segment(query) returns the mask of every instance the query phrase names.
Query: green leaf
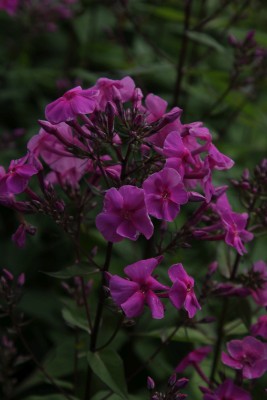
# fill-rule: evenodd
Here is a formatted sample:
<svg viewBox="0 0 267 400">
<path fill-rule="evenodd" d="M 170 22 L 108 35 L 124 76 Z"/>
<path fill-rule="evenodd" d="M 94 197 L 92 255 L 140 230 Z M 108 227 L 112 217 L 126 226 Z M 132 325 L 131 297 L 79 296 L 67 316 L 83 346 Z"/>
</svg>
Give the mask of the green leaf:
<svg viewBox="0 0 267 400">
<path fill-rule="evenodd" d="M 125 379 L 123 362 L 119 355 L 115 351 L 111 349 L 105 349 L 101 351 L 93 353 L 94 352 L 89 352 L 87 358 L 89 364 L 92 370 L 99 379 L 109 387 L 114 393 L 118 395 L 123 399 L 128 399 L 126 380 Z"/>
<path fill-rule="evenodd" d="M 249 330 L 251 325 L 252 313 L 250 304 L 248 300 L 249 299 L 244 298 L 240 298 L 242 299 L 238 299 L 237 305 L 237 309 L 236 311 L 246 328 Z"/>
<path fill-rule="evenodd" d="M 49 394 L 51 395 L 39 396 L 35 396 L 35 395 L 28 397 L 22 399 L 24 400 L 66 400 L 66 397 L 64 395 L 58 394 Z M 72 400 L 78 400 L 77 398 L 69 395 L 70 396 Z"/>
<path fill-rule="evenodd" d="M 215 339 L 211 334 L 211 332 L 206 332 L 198 330 L 191 328 L 180 328 L 172 338 L 171 340 L 173 341 L 177 341 L 193 343 L 210 344 L 214 344 L 215 340 Z M 159 330 L 156 330 L 148 332 L 144 332 L 138 333 L 138 335 L 143 336 L 149 337 L 160 338 L 161 340 L 165 340 L 173 331 L 176 328 L 171 328 Z"/>
<path fill-rule="evenodd" d="M 72 311 L 66 308 L 63 308 L 62 313 L 62 315 L 67 324 L 71 326 L 72 327 L 78 327 L 83 330 L 90 334 L 90 332 L 87 319 L 84 317 L 78 314 L 76 314 L 74 315 Z"/>
<path fill-rule="evenodd" d="M 218 52 L 222 52 L 221 53 L 225 51 L 224 47 L 219 43 L 212 37 L 204 33 L 197 32 L 193 31 L 188 31 L 187 33 L 187 37 L 194 41 L 204 45 L 212 48 Z"/>
<path fill-rule="evenodd" d="M 89 265 L 86 263 L 81 262 L 81 263 L 70 266 L 59 271 L 52 272 L 40 271 L 43 273 L 49 276 L 54 277 L 60 279 L 69 279 L 78 276 L 87 277 L 100 271 L 97 270 L 99 269 L 90 269 Z"/>
</svg>

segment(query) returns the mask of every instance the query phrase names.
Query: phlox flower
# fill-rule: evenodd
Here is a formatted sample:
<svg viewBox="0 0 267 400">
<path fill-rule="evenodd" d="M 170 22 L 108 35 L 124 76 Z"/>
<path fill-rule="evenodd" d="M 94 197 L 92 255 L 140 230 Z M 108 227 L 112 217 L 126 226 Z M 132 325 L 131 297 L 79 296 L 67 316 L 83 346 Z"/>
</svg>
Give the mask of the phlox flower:
<svg viewBox="0 0 267 400">
<path fill-rule="evenodd" d="M 204 346 L 194 350 L 191 352 L 184 358 L 182 360 L 175 369 L 176 372 L 181 373 L 190 365 L 194 365 L 199 364 L 203 361 L 212 350 L 212 346 Z"/>
<path fill-rule="evenodd" d="M 33 157 L 31 157 L 29 153 L 27 155 L 21 158 L 16 160 L 12 160 L 6 174 L 3 169 L 1 169 L 0 176 L 0 193 L 3 197 L 7 194 L 18 194 L 23 192 L 26 188 L 31 177 L 39 172 L 42 167 L 40 163 Z"/>
<path fill-rule="evenodd" d="M 97 98 L 98 105 L 101 110 L 104 110 L 106 105 L 108 101 L 112 102 L 114 97 L 114 90 L 118 92 L 122 102 L 128 101 L 133 97 L 135 88 L 135 84 L 133 80 L 128 76 L 120 80 L 113 80 L 106 78 L 102 78 L 98 79 L 94 88 L 98 90 L 99 94 Z"/>
<path fill-rule="evenodd" d="M 160 319 L 164 317 L 164 310 L 163 305 L 155 292 L 160 291 L 165 291 L 169 288 L 159 283 L 156 279 L 152 277 L 152 273 L 159 263 L 161 259 L 154 258 L 142 260 L 128 266 L 124 270 L 125 274 L 131 279 L 122 278 L 116 275 L 112 276 L 109 281 L 109 286 L 112 297 L 116 304 L 121 307 L 128 318 L 133 318 L 138 316 L 143 312 L 145 304 L 149 306 L 153 318 Z"/>
<path fill-rule="evenodd" d="M 193 318 L 197 311 L 201 309 L 200 305 L 198 301 L 194 292 L 194 279 L 186 273 L 181 263 L 170 266 L 168 272 L 169 276 L 173 284 L 169 292 L 169 298 L 173 305 L 178 309 L 184 307 L 188 314 L 189 318 Z"/>
<path fill-rule="evenodd" d="M 238 370 L 242 370 L 243 378 L 251 379 L 255 379 L 261 377 L 267 370 L 267 344 L 260 341 L 251 336 L 247 336 L 242 340 L 233 340 L 227 343 L 227 349 L 229 354 L 222 352 L 222 362 L 226 365 L 234 369 Z"/>
<path fill-rule="evenodd" d="M 57 124 L 61 122 L 69 121 L 75 119 L 77 115 L 82 114 L 87 114 L 91 113 L 95 110 L 96 106 L 96 98 L 99 92 L 96 90 L 88 89 L 84 90 L 79 86 L 78 86 L 68 91 L 61 97 L 46 106 L 45 113 L 46 119 L 53 124 Z"/>
<path fill-rule="evenodd" d="M 263 315 L 259 317 L 256 323 L 251 326 L 251 334 L 254 336 L 260 336 L 265 339 L 267 339 L 267 315 Z"/>
<path fill-rule="evenodd" d="M 217 389 L 213 392 L 209 389 L 204 389 L 203 387 L 202 391 L 206 394 L 204 394 L 203 400 L 252 400 L 250 394 L 243 389 L 238 386 L 235 385 L 231 379 L 227 379 L 220 385 L 219 385 Z"/>
<path fill-rule="evenodd" d="M 96 224 L 97 228 L 102 234 L 107 241 L 114 242 L 118 242 L 126 238 L 136 241 L 140 233 L 141 233 L 148 239 L 153 235 L 153 225 L 148 215 L 143 190 L 131 185 L 125 185 L 118 189 L 112 188 L 106 191 L 104 202 L 104 210 L 96 217 Z"/>
<path fill-rule="evenodd" d="M 173 169 L 169 168 L 165 168 L 159 172 L 153 174 L 146 179 L 143 184 L 143 188 L 145 193 L 145 199 L 148 211 L 149 214 L 159 219 L 162 219 L 168 221 L 173 221 L 180 211 L 180 204 L 185 204 L 188 200 L 188 196 L 181 179 L 180 175 Z"/>
<path fill-rule="evenodd" d="M 241 214 L 233 212 L 227 198 L 226 194 L 219 197 L 214 208 L 220 216 L 221 220 L 226 232 L 225 238 L 225 242 L 229 245 L 235 248 L 240 255 L 242 255 L 247 252 L 244 246 L 243 242 L 247 242 L 253 240 L 253 234 L 245 229 L 246 228 L 248 217 L 248 213 L 241 213 Z"/>
</svg>

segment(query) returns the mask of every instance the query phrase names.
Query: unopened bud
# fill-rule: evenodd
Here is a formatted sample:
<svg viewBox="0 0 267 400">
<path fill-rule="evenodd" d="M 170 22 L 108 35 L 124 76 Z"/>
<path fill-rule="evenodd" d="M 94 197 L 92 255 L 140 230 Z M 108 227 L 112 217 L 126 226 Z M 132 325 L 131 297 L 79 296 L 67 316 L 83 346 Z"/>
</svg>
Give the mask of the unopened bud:
<svg viewBox="0 0 267 400">
<path fill-rule="evenodd" d="M 149 376 L 147 378 L 147 389 L 149 390 L 153 390 L 155 387 L 155 383 L 153 379 Z"/>
<path fill-rule="evenodd" d="M 188 384 L 189 380 L 188 378 L 182 378 L 176 381 L 176 385 L 175 385 L 177 389 L 181 389 L 185 387 Z"/>
<path fill-rule="evenodd" d="M 168 381 L 168 385 L 171 386 L 175 385 L 176 381 L 177 381 L 177 377 L 175 373 L 171 375 Z"/>
<path fill-rule="evenodd" d="M 21 273 L 18 277 L 17 281 L 17 285 L 21 287 L 24 286 L 25 282 L 25 274 L 23 273 Z"/>
<path fill-rule="evenodd" d="M 2 272 L 7 280 L 12 281 L 13 281 L 14 277 L 12 273 L 6 269 L 3 269 Z"/>
</svg>

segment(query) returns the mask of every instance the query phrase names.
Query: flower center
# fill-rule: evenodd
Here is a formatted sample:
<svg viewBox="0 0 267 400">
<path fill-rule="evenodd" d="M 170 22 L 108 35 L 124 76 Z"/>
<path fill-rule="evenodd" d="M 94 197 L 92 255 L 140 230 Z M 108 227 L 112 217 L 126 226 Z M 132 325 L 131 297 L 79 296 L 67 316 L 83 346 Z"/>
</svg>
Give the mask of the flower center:
<svg viewBox="0 0 267 400">
<path fill-rule="evenodd" d="M 163 199 L 163 200 L 167 200 L 169 198 L 170 194 L 168 191 L 163 191 L 161 194 L 161 195 Z"/>
<path fill-rule="evenodd" d="M 131 212 L 127 210 L 123 210 L 121 216 L 122 214 L 122 217 L 126 220 L 130 220 L 131 218 Z"/>
</svg>

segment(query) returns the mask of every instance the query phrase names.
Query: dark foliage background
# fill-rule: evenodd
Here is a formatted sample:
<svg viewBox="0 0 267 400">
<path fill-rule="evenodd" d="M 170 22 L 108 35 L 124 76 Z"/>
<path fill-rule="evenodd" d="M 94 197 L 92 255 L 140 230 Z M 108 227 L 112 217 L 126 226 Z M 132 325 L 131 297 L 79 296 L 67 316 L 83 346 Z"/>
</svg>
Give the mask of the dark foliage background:
<svg viewBox="0 0 267 400">
<path fill-rule="evenodd" d="M 224 175 L 224 183 L 240 175 L 244 168 L 253 168 L 267 153 L 267 121 L 266 64 L 262 71 L 246 65 L 237 83 L 231 84 L 235 66 L 234 50 L 228 39 L 230 34 L 242 41 L 249 30 L 255 30 L 255 39 L 260 47 L 267 49 L 267 9 L 264 1 L 191 0 L 191 11 L 188 20 L 189 28 L 184 32 L 185 14 L 185 1 L 163 0 L 81 1 L 72 6 L 74 14 L 72 19 L 57 22 L 57 30 L 49 33 L 41 21 L 22 11 L 12 17 L 0 10 L 0 164 L 8 167 L 9 160 L 24 155 L 27 140 L 38 131 L 37 119 L 44 119 L 44 106 L 75 85 L 90 87 L 100 77 L 119 79 L 129 74 L 145 94 L 152 92 L 166 99 L 171 106 L 175 103 L 184 110 L 182 123 L 202 120 L 211 131 L 220 150 L 235 160 L 235 167 Z M 23 271 L 27 274 L 26 293 L 21 302 L 21 308 L 29 321 L 25 333 L 39 359 L 44 359 L 48 369 L 68 388 L 72 379 L 74 330 L 64 323 L 64 319 L 71 325 L 67 311 L 73 308 L 60 285 L 60 281 L 47 276 L 42 272 L 57 271 L 73 264 L 75 258 L 73 249 L 63 232 L 49 219 L 29 217 L 29 221 L 38 227 L 37 235 L 29 239 L 25 248 L 20 251 L 10 240 L 18 224 L 18 216 L 12 211 L 0 208 L 0 245 L 1 265 L 17 274 Z M 130 387 L 134 399 L 146 398 L 145 384 L 148 373 L 158 382 L 164 382 L 180 359 L 192 346 L 214 343 L 214 328 L 209 324 L 207 328 L 181 330 L 169 347 L 141 374 L 131 382 Z M 127 374 L 131 374 L 137 367 L 140 360 L 147 358 L 163 333 L 157 321 L 149 321 L 146 313 L 134 327 L 126 327 L 117 337 L 113 345 L 125 360 Z M 166 259 L 166 265 L 179 260 L 185 265 L 196 280 L 201 279 L 209 262 L 218 257 L 222 269 L 226 255 L 224 245 L 200 245 L 196 241 L 191 249 L 181 249 Z M 31 361 L 17 367 L 17 383 L 13 399 L 38 400 L 38 395 L 49 393 L 41 375 L 35 372 Z M 148 250 L 126 241 L 116 246 L 112 272 L 121 272 L 124 266 L 141 258 Z M 229 338 L 235 333 L 246 332 L 247 320 L 253 318 L 249 313 L 249 304 L 235 300 L 228 316 Z M 104 257 L 104 241 L 96 231 L 83 232 L 83 248 L 99 247 L 98 257 L 100 262 Z M 253 261 L 266 258 L 266 238 L 262 237 L 252 249 L 242 265 L 247 266 Z M 192 371 L 189 398 L 200 399 L 197 376 Z M 114 316 L 107 311 L 106 318 L 111 319 L 100 340 L 104 342 L 114 327 Z M 80 397 L 83 390 L 85 375 L 85 360 L 81 357 L 79 381 Z M 233 209 L 243 211 L 237 193 L 232 190 Z M 76 343 L 82 350 L 87 344 L 86 333 L 80 333 Z M 167 328 L 173 326 L 174 316 L 170 310 L 169 317 L 164 321 Z M 242 321 L 235 330 L 229 330 L 238 316 Z M 255 390 L 255 400 L 262 389 L 259 384 Z M 181 82 L 176 85 L 180 67 L 182 73 Z M 210 304 L 211 310 L 219 307 L 219 303 Z M 0 329 L 4 331 L 7 321 L 2 321 Z M 97 283 L 93 288 L 92 301 L 96 293 Z M 82 312 L 79 323 L 85 324 Z M 181 215 L 181 224 L 187 215 Z M 48 400 L 59 400 L 56 396 Z M 101 383 L 95 381 L 96 388 Z M 19 342 L 18 347 L 24 352 Z"/>
</svg>

